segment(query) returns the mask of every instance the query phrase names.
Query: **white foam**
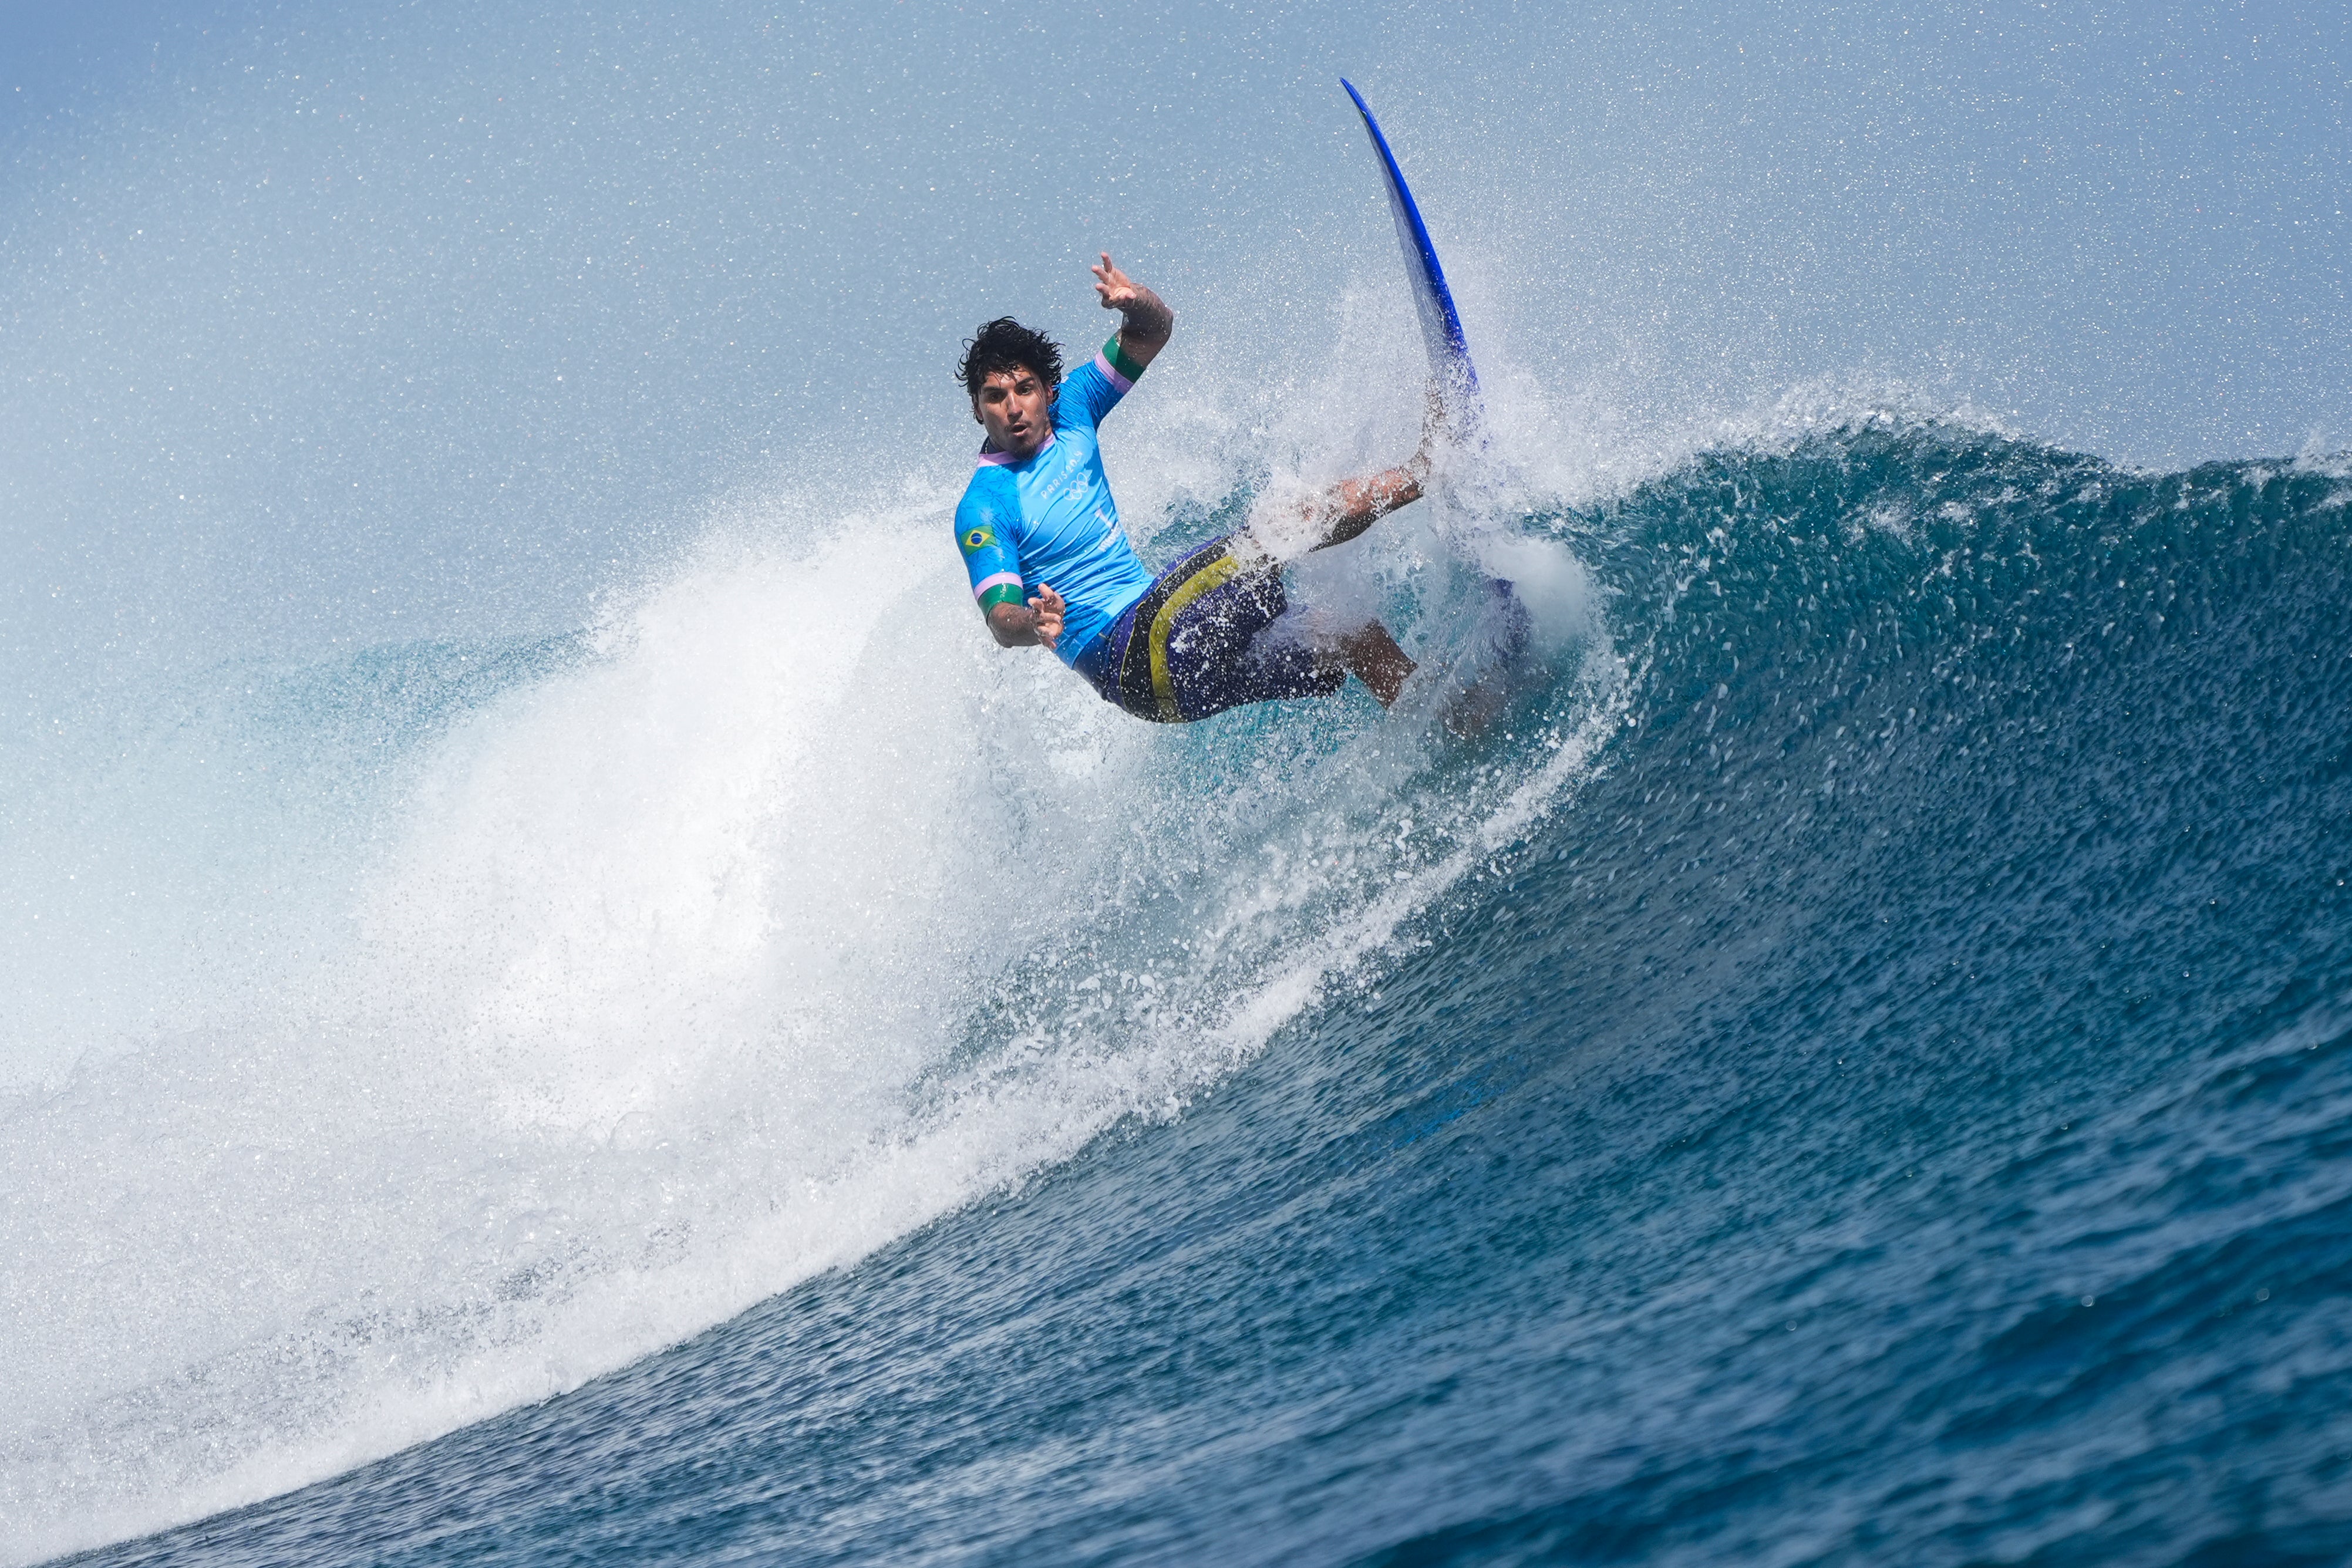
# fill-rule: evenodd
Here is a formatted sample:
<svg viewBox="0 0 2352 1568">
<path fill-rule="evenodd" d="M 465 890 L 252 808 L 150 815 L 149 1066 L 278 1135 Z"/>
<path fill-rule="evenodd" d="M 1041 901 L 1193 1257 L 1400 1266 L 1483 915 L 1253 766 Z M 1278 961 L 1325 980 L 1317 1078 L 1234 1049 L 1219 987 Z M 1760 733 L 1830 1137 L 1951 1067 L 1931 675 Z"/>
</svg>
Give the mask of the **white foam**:
<svg viewBox="0 0 2352 1568">
<path fill-rule="evenodd" d="M 329 961 L 289 965 L 275 988 L 190 1005 L 178 1028 L 128 1053 L 100 1055 L 0 1129 L 13 1396 L 0 1415 L 0 1537 L 19 1562 L 142 1531 L 287 1490 L 623 1365 L 1073 1153 L 1122 1117 L 1173 1114 L 1573 783 L 1598 731 L 1476 780 L 1440 784 L 1425 736 L 1365 700 L 1180 730 L 1133 723 L 1042 654 L 1006 655 L 981 636 L 946 538 L 946 500 L 929 497 L 809 530 L 810 505 L 741 507 L 697 557 L 604 616 L 587 658 L 506 691 L 436 740 L 342 843 L 362 843 Z M 1408 572 L 1436 545 L 1409 514 L 1339 565 L 1340 575 Z"/>
</svg>

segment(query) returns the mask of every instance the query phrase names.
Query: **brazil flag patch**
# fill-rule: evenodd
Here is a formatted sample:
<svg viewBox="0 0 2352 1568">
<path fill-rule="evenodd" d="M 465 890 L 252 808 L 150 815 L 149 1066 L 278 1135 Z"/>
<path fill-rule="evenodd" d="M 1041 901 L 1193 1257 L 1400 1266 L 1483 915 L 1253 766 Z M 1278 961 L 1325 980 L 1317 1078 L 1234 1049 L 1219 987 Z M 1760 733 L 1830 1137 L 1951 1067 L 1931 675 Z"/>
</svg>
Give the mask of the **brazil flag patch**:
<svg viewBox="0 0 2352 1568">
<path fill-rule="evenodd" d="M 996 540 L 992 530 L 984 527 L 971 528 L 961 536 L 961 542 L 963 550 L 967 553 L 974 552 L 994 544 Z"/>
</svg>

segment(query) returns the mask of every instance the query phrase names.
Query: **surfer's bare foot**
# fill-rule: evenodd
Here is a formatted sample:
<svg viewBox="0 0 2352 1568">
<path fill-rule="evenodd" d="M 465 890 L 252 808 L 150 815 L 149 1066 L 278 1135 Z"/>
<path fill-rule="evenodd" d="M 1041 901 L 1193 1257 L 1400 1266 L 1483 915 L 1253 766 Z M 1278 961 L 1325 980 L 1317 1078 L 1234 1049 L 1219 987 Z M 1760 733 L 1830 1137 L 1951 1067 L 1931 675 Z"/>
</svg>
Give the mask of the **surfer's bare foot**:
<svg viewBox="0 0 2352 1568">
<path fill-rule="evenodd" d="M 1385 708 L 1395 704 L 1405 682 L 1416 667 L 1381 624 L 1373 621 L 1338 640 L 1345 665 L 1362 681 Z"/>
<path fill-rule="evenodd" d="M 1490 619 L 1482 638 L 1485 652 L 1472 664 L 1484 664 L 1483 672 L 1444 704 L 1438 716 L 1443 727 L 1458 739 L 1472 739 L 1485 732 L 1500 715 L 1528 675 L 1532 624 L 1528 610 L 1507 580 L 1494 579 L 1487 583 Z"/>
<path fill-rule="evenodd" d="M 1499 715 L 1509 694 L 1499 673 L 1490 673 L 1446 703 L 1439 716 L 1442 727 L 1457 739 L 1471 740 L 1484 733 Z"/>
</svg>

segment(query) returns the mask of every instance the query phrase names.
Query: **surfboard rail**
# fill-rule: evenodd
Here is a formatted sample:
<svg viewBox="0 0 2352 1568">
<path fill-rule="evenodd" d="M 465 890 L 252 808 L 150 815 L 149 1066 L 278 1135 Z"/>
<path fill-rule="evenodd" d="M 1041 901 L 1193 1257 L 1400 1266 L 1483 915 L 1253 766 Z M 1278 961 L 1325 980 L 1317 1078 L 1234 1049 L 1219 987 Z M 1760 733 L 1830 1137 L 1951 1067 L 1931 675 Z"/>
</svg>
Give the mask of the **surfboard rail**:
<svg viewBox="0 0 2352 1568">
<path fill-rule="evenodd" d="M 1433 369 L 1445 383 L 1458 383 L 1458 392 L 1475 412 L 1479 386 L 1460 319 L 1429 230 L 1390 144 L 1362 94 L 1344 77 L 1339 82 L 1355 105 L 1383 171 L 1392 216 L 1413 288 L 1415 301 Z"/>
</svg>

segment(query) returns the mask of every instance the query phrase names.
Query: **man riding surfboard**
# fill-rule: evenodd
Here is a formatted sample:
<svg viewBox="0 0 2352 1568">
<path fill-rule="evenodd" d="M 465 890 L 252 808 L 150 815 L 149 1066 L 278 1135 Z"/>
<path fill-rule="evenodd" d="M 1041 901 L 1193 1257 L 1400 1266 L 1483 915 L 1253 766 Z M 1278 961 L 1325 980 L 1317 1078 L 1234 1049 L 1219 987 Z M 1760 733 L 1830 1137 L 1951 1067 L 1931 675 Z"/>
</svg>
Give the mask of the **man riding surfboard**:
<svg viewBox="0 0 2352 1568">
<path fill-rule="evenodd" d="M 1377 620 L 1335 634 L 1282 622 L 1287 607 L 1277 548 L 1318 549 L 1355 538 L 1377 518 L 1420 497 L 1428 468 L 1428 439 L 1407 465 L 1338 485 L 1301 507 L 1254 517 L 1250 526 L 1195 549 L 1155 576 L 1139 560 L 1119 524 L 1100 457 L 1096 429 L 1171 339 L 1174 312 L 1104 255 L 1092 270 L 1100 304 L 1121 314 L 1122 325 L 1094 359 L 1064 377 L 1058 345 L 1007 317 L 982 325 L 958 368 L 986 439 L 954 524 L 976 601 L 1001 647 L 1045 646 L 1123 711 L 1155 722 L 1192 722 L 1246 703 L 1336 694 L 1353 673 L 1384 706 L 1392 705 L 1414 665 Z"/>
</svg>

